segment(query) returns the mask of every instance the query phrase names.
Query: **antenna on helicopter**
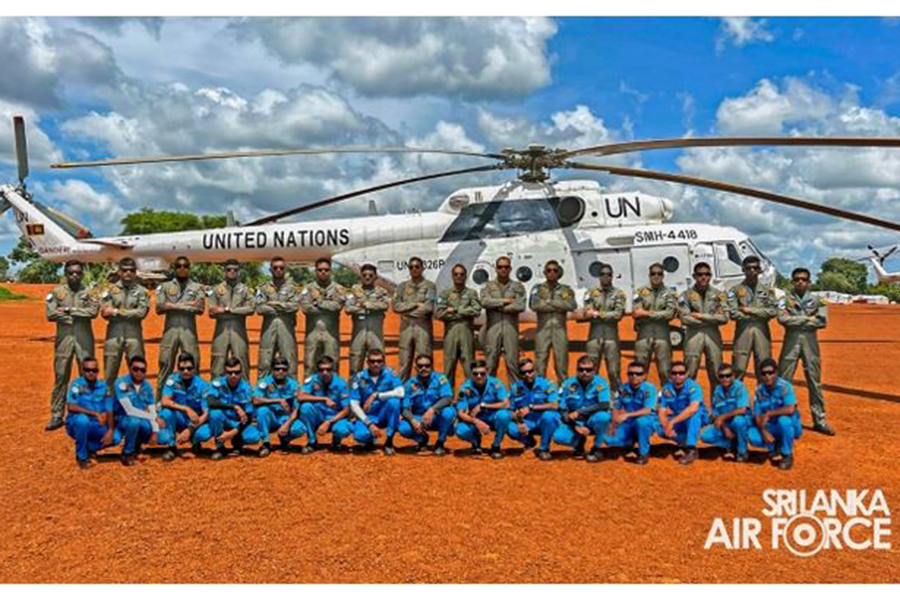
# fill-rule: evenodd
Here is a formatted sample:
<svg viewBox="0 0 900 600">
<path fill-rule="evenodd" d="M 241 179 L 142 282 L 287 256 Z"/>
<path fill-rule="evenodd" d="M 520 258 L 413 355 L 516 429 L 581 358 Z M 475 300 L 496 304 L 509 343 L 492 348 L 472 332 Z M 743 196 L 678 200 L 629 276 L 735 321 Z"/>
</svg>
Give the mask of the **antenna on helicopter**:
<svg viewBox="0 0 900 600">
<path fill-rule="evenodd" d="M 13 120 L 15 140 L 15 145 L 19 183 L 19 188 L 23 193 L 25 190 L 25 180 L 29 173 L 26 138 L 25 133 L 25 125 L 23 116 L 14 116 Z"/>
</svg>

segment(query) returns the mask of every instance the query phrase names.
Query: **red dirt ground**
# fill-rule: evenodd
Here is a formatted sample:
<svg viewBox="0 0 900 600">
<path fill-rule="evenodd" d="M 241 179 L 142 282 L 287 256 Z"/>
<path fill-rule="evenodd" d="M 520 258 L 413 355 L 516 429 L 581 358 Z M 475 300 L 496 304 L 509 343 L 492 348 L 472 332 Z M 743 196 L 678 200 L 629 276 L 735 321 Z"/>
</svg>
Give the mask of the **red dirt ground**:
<svg viewBox="0 0 900 600">
<path fill-rule="evenodd" d="M 457 455 L 441 459 L 425 455 L 289 455 L 276 453 L 264 460 L 247 455 L 217 463 L 192 457 L 164 464 L 156 452 L 128 470 L 118 464 L 116 451 L 85 473 L 75 466 L 73 444 L 63 431 L 44 433 L 50 393 L 53 325 L 44 319 L 43 298 L 50 286 L 9 286 L 33 299 L 0 303 L 0 523 L 0 582 L 898 582 L 900 575 L 896 534 L 890 551 L 824 551 L 809 559 L 796 558 L 785 550 L 703 550 L 714 517 L 761 517 L 764 489 L 882 489 L 891 507 L 900 506 L 900 483 L 895 458 L 900 452 L 900 307 L 839 306 L 830 308 L 830 323 L 822 338 L 827 406 L 838 436 L 829 438 L 806 431 L 799 443 L 794 470 L 784 473 L 764 463 L 742 465 L 710 458 L 685 468 L 661 451 L 643 468 L 621 460 L 596 465 L 569 459 L 561 448 L 555 461 L 543 464 L 531 455 L 513 452 L 503 461 Z M 153 314 L 144 325 L 152 372 L 163 321 Z M 208 368 L 211 320 L 202 317 L 203 367 Z M 396 365 L 396 335 L 389 337 L 389 364 Z M 808 424 L 806 389 L 798 386 L 799 401 Z M 571 339 L 584 340 L 585 327 L 573 324 Z M 633 339 L 630 320 L 620 327 L 627 341 Z M 259 318 L 251 320 L 251 337 L 259 337 Z M 95 324 L 100 354 L 105 327 Z M 389 320 L 388 331 L 396 334 L 396 322 Z M 779 343 L 782 328 L 773 329 Z"/>
</svg>

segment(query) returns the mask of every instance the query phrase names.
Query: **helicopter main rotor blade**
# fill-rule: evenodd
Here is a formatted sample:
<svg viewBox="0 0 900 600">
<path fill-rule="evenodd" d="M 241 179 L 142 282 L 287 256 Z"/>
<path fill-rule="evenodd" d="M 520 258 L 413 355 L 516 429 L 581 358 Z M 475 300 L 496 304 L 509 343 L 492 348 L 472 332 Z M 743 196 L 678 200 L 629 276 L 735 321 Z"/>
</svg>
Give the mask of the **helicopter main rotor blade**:
<svg viewBox="0 0 900 600">
<path fill-rule="evenodd" d="M 830 147 L 900 147 L 900 138 L 836 137 L 832 138 L 814 137 L 710 137 L 706 138 L 679 138 L 636 141 L 606 144 L 561 152 L 560 156 L 564 159 L 587 155 L 606 156 L 647 150 L 703 147 L 785 146 Z"/>
<path fill-rule="evenodd" d="M 505 169 L 504 164 L 495 164 L 424 175 L 402 180 L 390 182 L 357 190 L 307 204 L 285 211 L 264 217 L 245 224 L 245 226 L 254 226 L 269 223 L 284 218 L 329 205 L 355 197 L 382 190 L 428 180 L 457 175 Z"/>
<path fill-rule="evenodd" d="M 158 163 L 181 162 L 190 162 L 238 158 L 282 156 L 369 153 L 386 153 L 435 154 L 478 157 L 502 160 L 504 156 L 497 154 L 490 154 L 464 151 L 395 147 L 393 148 L 337 148 L 315 149 L 262 150 L 183 155 L 152 156 L 75 162 L 64 162 L 51 164 L 50 168 L 59 169 L 106 166 L 119 166 Z"/>
<path fill-rule="evenodd" d="M 851 212 L 836 208 L 820 205 L 758 189 L 685 175 L 681 175 L 657 171 L 607 165 L 597 165 L 567 162 L 566 166 L 570 168 L 600 171 L 615 175 L 673 182 L 753 197 L 772 202 L 857 222 L 863 223 L 896 231 L 900 231 L 900 224 L 857 213 Z"/>
</svg>

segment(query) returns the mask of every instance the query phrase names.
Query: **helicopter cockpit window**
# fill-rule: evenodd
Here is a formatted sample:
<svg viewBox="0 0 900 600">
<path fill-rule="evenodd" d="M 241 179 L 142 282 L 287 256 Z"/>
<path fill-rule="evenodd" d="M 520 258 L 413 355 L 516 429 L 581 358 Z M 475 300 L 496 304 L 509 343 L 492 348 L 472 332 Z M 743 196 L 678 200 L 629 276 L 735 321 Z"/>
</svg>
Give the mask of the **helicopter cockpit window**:
<svg viewBox="0 0 900 600">
<path fill-rule="evenodd" d="M 742 263 L 742 259 L 736 247 L 733 243 L 727 243 L 727 255 L 729 260 L 734 263 L 741 265 Z"/>
<path fill-rule="evenodd" d="M 742 274 L 742 258 L 733 242 L 715 243 L 715 251 L 717 266 L 717 271 L 720 277 L 736 276 Z"/>
<path fill-rule="evenodd" d="M 457 218 L 446 231 L 441 241 L 445 242 L 507 237 L 556 229 L 561 227 L 555 208 L 558 199 L 514 200 L 471 204 L 463 209 Z"/>
</svg>

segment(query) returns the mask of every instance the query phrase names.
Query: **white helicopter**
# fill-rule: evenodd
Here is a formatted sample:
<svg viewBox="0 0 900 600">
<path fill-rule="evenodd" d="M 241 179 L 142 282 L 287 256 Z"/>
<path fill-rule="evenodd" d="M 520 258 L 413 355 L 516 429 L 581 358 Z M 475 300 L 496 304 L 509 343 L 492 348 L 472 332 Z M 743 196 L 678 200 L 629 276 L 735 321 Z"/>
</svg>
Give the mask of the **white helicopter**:
<svg viewBox="0 0 900 600">
<path fill-rule="evenodd" d="M 871 263 L 877 279 L 879 283 L 895 283 L 900 282 L 900 272 L 887 272 L 883 265 L 886 259 L 892 255 L 898 248 L 897 244 L 885 252 L 880 252 L 871 245 L 867 246 L 870 251 L 871 255 L 867 258 Z"/>
<path fill-rule="evenodd" d="M 355 269 L 366 263 L 376 264 L 381 279 L 390 285 L 407 278 L 406 261 L 413 255 L 423 258 L 426 277 L 436 281 L 439 289 L 450 285 L 450 267 L 459 262 L 467 267 L 472 286 L 478 288 L 490 278 L 494 260 L 502 254 L 513 258 L 514 278 L 529 286 L 540 279 L 545 261 L 556 258 L 565 269 L 562 281 L 574 287 L 578 297 L 595 284 L 602 263 L 613 265 L 617 286 L 624 289 L 630 302 L 636 288 L 645 284 L 649 265 L 659 261 L 668 272 L 666 284 L 680 291 L 691 285 L 692 266 L 701 260 L 712 265 L 715 286 L 727 288 L 742 280 L 741 261 L 750 254 L 762 258 L 764 282 L 775 282 L 775 266 L 747 235 L 735 228 L 698 223 L 670 223 L 675 211 L 671 200 L 640 193 L 604 193 L 595 180 L 550 181 L 551 169 L 591 170 L 616 175 L 680 183 L 734 193 L 899 231 L 900 224 L 755 189 L 692 176 L 610 165 L 576 162 L 578 156 L 603 156 L 647 150 L 696 147 L 761 146 L 900 147 L 900 138 L 683 138 L 615 143 L 572 150 L 550 149 L 534 144 L 523 150 L 506 149 L 497 154 L 410 148 L 347 148 L 312 150 L 275 150 L 103 160 L 50 165 L 55 168 L 93 167 L 267 156 L 373 152 L 451 154 L 493 160 L 491 164 L 419 176 L 350 192 L 258 219 L 248 224 L 220 229 L 159 234 L 95 238 L 76 221 L 34 201 L 24 186 L 28 168 L 23 119 L 14 117 L 19 184 L 0 186 L 0 213 L 11 208 L 24 235 L 42 257 L 56 262 L 76 258 L 86 262 L 109 262 L 131 255 L 141 271 L 163 272 L 176 257 L 184 255 L 194 261 L 220 261 L 234 257 L 244 261 L 266 261 L 277 254 L 292 262 L 309 262 L 324 256 Z M 275 223 L 281 219 L 381 190 L 437 178 L 505 169 L 518 171 L 518 178 L 502 185 L 460 189 L 448 196 L 436 211 L 285 223 Z"/>
</svg>

